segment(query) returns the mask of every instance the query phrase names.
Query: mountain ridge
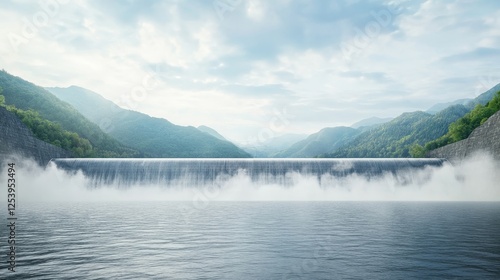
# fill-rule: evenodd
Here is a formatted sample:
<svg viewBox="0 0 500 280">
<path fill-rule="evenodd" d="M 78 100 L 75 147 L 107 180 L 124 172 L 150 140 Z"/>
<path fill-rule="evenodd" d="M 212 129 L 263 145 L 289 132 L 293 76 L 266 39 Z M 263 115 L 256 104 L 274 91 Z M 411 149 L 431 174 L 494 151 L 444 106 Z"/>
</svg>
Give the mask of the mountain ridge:
<svg viewBox="0 0 500 280">
<path fill-rule="evenodd" d="M 165 119 L 153 117 L 137 111 L 123 109 L 107 99 L 103 98 L 100 94 L 78 86 L 73 86 L 66 88 L 47 88 L 57 97 L 75 107 L 81 113 L 92 121 L 106 127 L 105 129 L 109 134 L 127 145 L 144 152 L 149 156 L 156 157 L 249 157 L 251 156 L 227 140 L 221 140 L 192 126 L 178 126 Z"/>
</svg>

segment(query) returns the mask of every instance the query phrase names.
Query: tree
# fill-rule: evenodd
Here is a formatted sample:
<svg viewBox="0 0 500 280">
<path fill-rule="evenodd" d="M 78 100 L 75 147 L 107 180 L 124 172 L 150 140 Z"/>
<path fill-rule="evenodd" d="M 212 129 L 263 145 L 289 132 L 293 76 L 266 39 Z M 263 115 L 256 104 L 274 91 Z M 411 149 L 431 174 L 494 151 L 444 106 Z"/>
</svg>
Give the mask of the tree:
<svg viewBox="0 0 500 280">
<path fill-rule="evenodd" d="M 412 157 L 417 158 L 421 158 L 425 157 L 426 151 L 421 145 L 417 144 L 416 144 L 411 147 L 409 152 Z"/>
</svg>

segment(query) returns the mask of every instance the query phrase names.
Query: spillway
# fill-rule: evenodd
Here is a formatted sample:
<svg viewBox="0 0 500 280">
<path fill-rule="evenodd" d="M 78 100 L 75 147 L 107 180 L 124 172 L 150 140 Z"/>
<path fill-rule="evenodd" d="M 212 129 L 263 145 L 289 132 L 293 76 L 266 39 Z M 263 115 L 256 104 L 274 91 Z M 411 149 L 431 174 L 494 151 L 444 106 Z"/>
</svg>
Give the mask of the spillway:
<svg viewBox="0 0 500 280">
<path fill-rule="evenodd" d="M 165 185 L 172 184 L 197 185 L 220 182 L 242 173 L 253 181 L 261 181 L 268 183 L 287 184 L 293 174 L 318 177 L 329 176 L 340 178 L 355 174 L 369 179 L 389 173 L 394 175 L 407 174 L 429 167 L 439 167 L 446 163 L 446 159 L 432 159 L 428 158 L 422 159 L 351 159 L 173 159 L 169 158 L 153 159 L 134 158 L 134 159 L 67 158 L 63 159 L 52 159 L 48 164 L 54 164 L 60 169 L 75 173 L 80 171 L 91 181 L 94 186 L 112 184 L 126 185 L 149 184 L 156 184 Z"/>
</svg>

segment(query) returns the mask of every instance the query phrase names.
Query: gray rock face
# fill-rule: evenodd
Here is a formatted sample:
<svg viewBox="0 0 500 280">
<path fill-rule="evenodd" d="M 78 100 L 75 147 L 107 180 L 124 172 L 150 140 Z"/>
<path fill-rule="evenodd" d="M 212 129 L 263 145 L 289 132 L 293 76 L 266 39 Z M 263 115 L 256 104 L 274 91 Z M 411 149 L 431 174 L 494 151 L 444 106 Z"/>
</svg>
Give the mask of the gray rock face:
<svg viewBox="0 0 500 280">
<path fill-rule="evenodd" d="M 446 158 L 452 160 L 460 160 L 477 151 L 484 151 L 490 153 L 495 159 L 500 160 L 500 111 L 492 116 L 482 125 L 474 130 L 468 138 L 452 144 L 430 151 L 428 155 L 431 157 L 435 157 Z"/>
<path fill-rule="evenodd" d="M 51 158 L 72 157 L 71 153 L 63 149 L 47 143 L 36 138 L 27 126 L 24 125 L 15 114 L 10 112 L 3 107 L 0 107 L 0 163 L 5 160 L 9 156 L 18 155 L 24 157 L 33 159 L 41 165 L 44 166 L 49 162 Z"/>
</svg>

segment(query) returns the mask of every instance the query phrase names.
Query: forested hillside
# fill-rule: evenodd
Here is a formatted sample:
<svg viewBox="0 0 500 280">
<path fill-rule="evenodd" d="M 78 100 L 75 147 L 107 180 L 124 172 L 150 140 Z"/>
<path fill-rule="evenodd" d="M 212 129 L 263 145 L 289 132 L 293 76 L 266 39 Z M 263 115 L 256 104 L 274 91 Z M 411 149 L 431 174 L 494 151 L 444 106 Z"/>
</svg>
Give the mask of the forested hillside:
<svg viewBox="0 0 500 280">
<path fill-rule="evenodd" d="M 352 141 L 346 145 L 327 154 L 319 155 L 321 157 L 407 157 L 421 155 L 427 151 L 422 147 L 427 143 L 441 137 L 448 132 L 448 127 L 453 123 L 464 116 L 476 106 L 477 110 L 481 110 L 494 96 L 500 89 L 500 84 L 499 84 L 475 98 L 469 101 L 458 102 L 458 104 L 450 106 L 445 109 L 433 114 L 419 111 L 410 113 L 405 113 L 387 123 L 363 132 Z M 473 129 L 467 124 L 467 129 L 459 129 L 462 133 L 461 137 L 469 134 Z M 480 123 L 484 116 L 484 112 L 473 113 L 482 119 L 474 122 Z M 436 143 L 430 143 L 428 148 L 437 147 Z M 450 141 L 441 139 L 439 145 L 444 145 L 442 144 Z M 432 106 L 436 108 L 440 106 Z"/>
<path fill-rule="evenodd" d="M 55 129 L 64 135 L 63 131 L 76 134 L 80 137 L 88 140 L 92 147 L 91 151 L 82 147 L 84 156 L 107 157 L 136 157 L 141 156 L 141 153 L 125 146 L 102 131 L 98 126 L 87 119 L 77 111 L 70 105 L 62 101 L 41 87 L 37 86 L 18 77 L 13 76 L 2 70 L 0 73 L 0 87 L 2 87 L 6 105 L 11 105 L 16 107 L 16 114 L 26 121 L 36 122 L 38 126 L 44 126 L 48 129 Z M 43 138 L 43 133 L 39 132 L 34 134 Z M 61 145 L 66 145 L 68 143 L 61 143 Z"/>
<path fill-rule="evenodd" d="M 79 87 L 45 89 L 11 75 L 4 71 L 0 71 L 0 86 L 3 90 L 0 100 L 0 104 L 16 115 L 33 133 L 39 139 L 72 152 L 75 156 L 86 157 L 250 157 L 250 155 L 230 142 L 208 127 L 178 126 L 164 119 L 151 117 L 142 113 L 123 109 L 93 92 Z M 396 157 L 423 156 L 429 151 L 467 138 L 473 130 L 479 126 L 500 109 L 500 84 L 470 101 L 463 100 L 434 114 L 419 111 L 403 114 L 389 122 L 359 129 L 344 127 L 326 128 L 270 156 L 274 157 L 340 157 L 344 158 L 375 157 Z M 101 130 L 99 126 L 104 120 L 106 124 L 106 131 Z"/>
<path fill-rule="evenodd" d="M 461 117 L 469 111 L 464 105 L 456 105 L 446 109 L 435 115 L 422 112 L 405 113 L 386 124 L 380 126 L 362 133 L 348 144 L 331 153 L 321 156 L 324 157 L 339 157 L 354 158 L 365 157 L 369 158 L 392 157 L 410 157 L 410 147 L 416 144 L 421 145 L 446 133 L 449 124 Z"/>
<path fill-rule="evenodd" d="M 454 143 L 467 138 L 474 130 L 488 120 L 488 118 L 500 110 L 500 91 L 498 91 L 492 100 L 485 105 L 479 104 L 471 111 L 461 118 L 449 125 L 447 133 L 437 139 L 427 142 L 424 147 L 417 145 L 412 149 L 412 156 L 417 157 L 423 157 L 427 152 L 449 144 Z"/>
</svg>

